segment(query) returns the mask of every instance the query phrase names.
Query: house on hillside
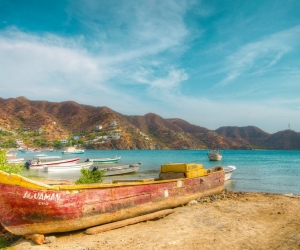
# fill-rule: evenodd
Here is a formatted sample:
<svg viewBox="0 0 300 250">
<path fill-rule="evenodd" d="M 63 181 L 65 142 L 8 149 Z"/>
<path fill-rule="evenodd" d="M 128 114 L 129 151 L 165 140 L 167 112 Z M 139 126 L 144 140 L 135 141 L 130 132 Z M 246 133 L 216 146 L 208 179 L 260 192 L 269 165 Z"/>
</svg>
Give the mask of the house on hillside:
<svg viewBox="0 0 300 250">
<path fill-rule="evenodd" d="M 121 138 L 121 135 L 119 133 L 115 133 L 111 135 L 112 139 L 116 140 Z"/>
<path fill-rule="evenodd" d="M 96 130 L 101 130 L 102 129 L 102 125 L 97 125 L 96 128 Z"/>
<path fill-rule="evenodd" d="M 15 142 L 18 146 L 19 147 L 24 147 L 25 146 L 22 140 L 16 139 Z"/>
<path fill-rule="evenodd" d="M 111 127 L 113 127 L 117 126 L 117 125 L 116 121 L 113 121 L 109 123 L 110 128 Z"/>
</svg>

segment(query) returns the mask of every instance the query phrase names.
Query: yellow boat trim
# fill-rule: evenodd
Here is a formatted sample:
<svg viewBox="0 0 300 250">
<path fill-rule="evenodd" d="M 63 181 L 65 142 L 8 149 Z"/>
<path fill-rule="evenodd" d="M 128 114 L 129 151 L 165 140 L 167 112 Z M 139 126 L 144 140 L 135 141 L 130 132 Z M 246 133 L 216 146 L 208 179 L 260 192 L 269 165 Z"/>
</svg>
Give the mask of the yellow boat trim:
<svg viewBox="0 0 300 250">
<path fill-rule="evenodd" d="M 177 181 L 192 178 L 206 176 L 212 174 L 212 172 L 220 171 L 224 171 L 222 167 L 219 167 L 207 170 L 203 169 L 198 169 L 198 171 L 190 171 L 189 175 L 185 178 L 172 179 L 166 180 L 153 179 L 153 178 L 137 180 L 122 180 L 114 181 L 111 183 L 103 183 L 72 185 L 51 185 L 45 184 L 41 182 L 35 181 L 19 175 L 15 174 L 9 174 L 5 172 L 0 170 L 0 183 L 27 188 L 30 188 L 42 190 L 75 190 L 86 189 L 105 188 L 109 188 L 123 186 L 136 186 L 145 185 L 153 183 L 164 183 Z"/>
</svg>

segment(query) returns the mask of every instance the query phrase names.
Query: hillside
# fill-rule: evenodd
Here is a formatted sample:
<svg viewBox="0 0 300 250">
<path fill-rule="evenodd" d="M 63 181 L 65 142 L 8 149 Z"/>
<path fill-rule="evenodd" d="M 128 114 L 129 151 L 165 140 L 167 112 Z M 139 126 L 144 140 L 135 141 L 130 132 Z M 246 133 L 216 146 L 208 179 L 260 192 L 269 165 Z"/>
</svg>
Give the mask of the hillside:
<svg viewBox="0 0 300 250">
<path fill-rule="evenodd" d="M 240 127 L 233 126 L 230 126 L 226 127 L 221 127 L 214 131 L 221 135 L 226 137 L 238 143 L 251 146 L 252 145 L 263 145 L 263 141 L 268 138 L 271 135 L 254 126 Z"/>
<path fill-rule="evenodd" d="M 271 135 L 262 142 L 262 146 L 266 148 L 273 149 L 287 149 L 285 150 L 291 149 L 295 149 L 300 150 L 300 133 L 290 130 L 283 130 L 285 131 L 280 131 L 276 133 Z"/>
<path fill-rule="evenodd" d="M 37 139 L 50 141 L 71 139 L 76 136 L 82 139 L 86 144 L 86 148 L 105 149 L 206 149 L 211 148 L 234 149 L 253 149 L 257 148 L 276 149 L 300 149 L 300 134 L 291 130 L 281 131 L 274 134 L 269 134 L 254 126 L 242 127 L 222 127 L 214 131 L 208 129 L 200 126 L 193 125 L 181 119 L 176 118 L 172 119 L 165 119 L 154 113 L 149 113 L 143 116 L 128 115 L 123 115 L 107 107 L 96 107 L 79 104 L 73 101 L 58 102 L 38 101 L 32 101 L 24 97 L 6 99 L 0 98 L 0 131 L 8 131 L 12 132 L 15 138 L 27 140 L 27 145 Z M 0 140 L 3 142 L 9 138 L 0 135 Z"/>
</svg>

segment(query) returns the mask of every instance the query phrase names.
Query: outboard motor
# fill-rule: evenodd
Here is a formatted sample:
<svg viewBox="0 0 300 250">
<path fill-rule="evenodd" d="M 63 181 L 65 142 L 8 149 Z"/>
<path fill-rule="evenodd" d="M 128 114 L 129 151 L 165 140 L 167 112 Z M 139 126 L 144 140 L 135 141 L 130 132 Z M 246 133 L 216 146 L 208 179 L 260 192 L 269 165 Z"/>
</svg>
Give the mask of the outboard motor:
<svg viewBox="0 0 300 250">
<path fill-rule="evenodd" d="M 26 161 L 24 164 L 24 166 L 26 169 L 30 169 L 31 161 Z"/>
<path fill-rule="evenodd" d="M 94 166 L 92 170 L 92 172 L 98 170 L 98 167 L 96 166 Z"/>
</svg>

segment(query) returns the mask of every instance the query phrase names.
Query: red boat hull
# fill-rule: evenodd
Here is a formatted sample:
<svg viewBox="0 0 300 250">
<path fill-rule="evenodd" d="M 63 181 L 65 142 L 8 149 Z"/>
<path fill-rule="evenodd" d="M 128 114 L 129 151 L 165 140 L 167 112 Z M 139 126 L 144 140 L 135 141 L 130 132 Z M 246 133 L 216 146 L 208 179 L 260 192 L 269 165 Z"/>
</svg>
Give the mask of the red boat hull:
<svg viewBox="0 0 300 250">
<path fill-rule="evenodd" d="M 224 170 L 214 172 L 209 175 L 195 178 L 170 180 L 119 184 L 97 184 L 92 185 L 52 186 L 45 185 L 41 188 L 35 187 L 35 183 L 29 188 L 24 185 L 11 185 L 4 182 L 0 184 L 0 220 L 3 227 L 7 230 L 16 235 L 21 235 L 37 233 L 46 234 L 56 232 L 63 232 L 76 230 L 125 219 L 185 204 L 194 199 L 219 193 L 223 190 L 224 184 Z"/>
</svg>

